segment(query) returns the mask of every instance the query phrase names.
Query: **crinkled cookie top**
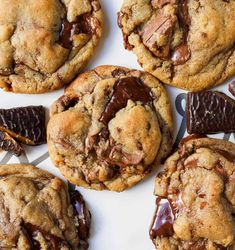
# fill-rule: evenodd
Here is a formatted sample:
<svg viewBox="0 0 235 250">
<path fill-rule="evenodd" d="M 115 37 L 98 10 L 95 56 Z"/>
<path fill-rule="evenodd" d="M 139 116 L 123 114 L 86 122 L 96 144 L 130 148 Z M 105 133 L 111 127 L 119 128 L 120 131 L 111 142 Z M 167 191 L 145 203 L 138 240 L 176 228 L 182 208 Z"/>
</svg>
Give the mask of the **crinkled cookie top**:
<svg viewBox="0 0 235 250">
<path fill-rule="evenodd" d="M 158 197 L 156 202 L 157 207 L 150 233 L 152 239 L 158 250 L 167 249 L 204 249 L 208 250 L 227 249 L 234 249 L 235 245 L 235 221 L 234 217 L 235 209 L 235 144 L 223 140 L 204 138 L 199 138 L 192 136 L 183 140 L 180 145 L 179 150 L 166 160 L 164 167 L 164 172 L 159 175 L 156 179 L 155 186 L 155 193 Z"/>
<path fill-rule="evenodd" d="M 118 15 L 118 22 L 123 34 L 125 47 L 134 51 L 138 58 L 138 61 L 143 68 L 164 82 L 177 87 L 195 91 L 205 89 L 211 87 L 224 81 L 235 74 L 235 2 L 234 0 L 222 1 L 224 0 L 124 0 L 121 10 Z"/>
<path fill-rule="evenodd" d="M 50 91 L 61 87 L 72 79 L 87 62 L 93 53 L 101 34 L 102 19 L 101 8 L 98 0 L 39 0 L 35 1 L 29 0 L 2 0 L 0 3 L 0 87 L 13 92 L 30 93 L 37 93 Z"/>
<path fill-rule="evenodd" d="M 90 223 L 90 215 L 86 207 L 82 196 L 76 191 L 71 191 L 68 194 L 68 189 L 61 180 L 46 172 L 29 165 L 0 165 L 0 249 L 15 249 L 26 250 L 30 249 L 51 250 L 85 250 L 88 246 L 86 240 L 88 236 Z"/>
<path fill-rule="evenodd" d="M 97 189 L 107 189 L 121 191 L 132 186 L 146 176 L 156 164 L 161 159 L 171 150 L 173 124 L 168 97 L 163 87 L 157 79 L 144 72 L 113 66 L 101 66 L 92 71 L 80 75 L 66 90 L 64 95 L 55 102 L 52 108 L 52 115 L 48 127 L 48 137 L 49 153 L 55 165 L 59 167 L 63 175 L 74 184 Z"/>
</svg>

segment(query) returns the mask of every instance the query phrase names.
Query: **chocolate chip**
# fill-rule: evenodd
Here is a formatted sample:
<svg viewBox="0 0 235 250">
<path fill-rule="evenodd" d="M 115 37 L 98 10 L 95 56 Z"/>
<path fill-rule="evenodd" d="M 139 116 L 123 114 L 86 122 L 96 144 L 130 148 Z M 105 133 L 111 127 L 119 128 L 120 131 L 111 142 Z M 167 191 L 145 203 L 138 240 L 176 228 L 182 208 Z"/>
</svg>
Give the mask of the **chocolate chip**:
<svg viewBox="0 0 235 250">
<path fill-rule="evenodd" d="M 205 92 L 193 93 L 188 93 L 187 98 L 186 110 L 187 112 L 187 129 L 189 134 L 195 133 L 199 134 L 224 132 L 227 133 L 235 131 L 235 101 L 223 93 L 210 91 L 203 91 Z"/>
<path fill-rule="evenodd" d="M 152 224 L 150 228 L 150 236 L 152 240 L 156 239 L 158 237 L 169 237 L 173 235 L 174 233 L 173 227 L 174 221 L 174 216 L 173 207 L 171 203 L 168 199 L 159 197 L 156 200 L 156 204 L 157 206 Z"/>
<path fill-rule="evenodd" d="M 233 81 L 229 84 L 229 90 L 231 94 L 235 97 L 235 80 Z"/>
<path fill-rule="evenodd" d="M 10 151 L 11 152 L 17 156 L 20 156 L 24 151 L 24 150 L 19 143 L 12 138 L 8 133 L 1 131 L 0 132 L 0 148 L 6 151 Z"/>
<path fill-rule="evenodd" d="M 9 135 L 25 144 L 33 145 L 37 145 L 41 144 L 46 143 L 46 138 L 45 115 L 45 110 L 43 106 L 27 106 L 29 107 L 24 107 L 8 109 L 0 109 L 0 130 L 8 133 Z"/>
<path fill-rule="evenodd" d="M 110 120 L 114 118 L 116 113 L 127 105 L 127 102 L 129 99 L 135 102 L 139 101 L 143 103 L 143 104 L 147 104 L 152 103 L 153 98 L 152 95 L 151 89 L 142 82 L 141 79 L 134 77 L 126 77 L 128 78 L 124 78 L 120 79 L 115 83 L 113 93 L 100 118 L 100 120 L 103 124 L 107 126 Z"/>
</svg>

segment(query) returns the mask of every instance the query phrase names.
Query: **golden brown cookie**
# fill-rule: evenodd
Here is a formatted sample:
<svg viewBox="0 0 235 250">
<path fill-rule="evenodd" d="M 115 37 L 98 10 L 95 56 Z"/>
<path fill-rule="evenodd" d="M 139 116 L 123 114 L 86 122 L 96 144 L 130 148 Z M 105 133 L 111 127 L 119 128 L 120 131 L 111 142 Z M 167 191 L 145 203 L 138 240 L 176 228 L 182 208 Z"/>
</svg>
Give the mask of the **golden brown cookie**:
<svg viewBox="0 0 235 250">
<path fill-rule="evenodd" d="M 89 234 L 90 220 L 90 214 L 86 207 L 83 198 L 77 190 L 69 191 L 66 185 L 58 178 L 49 173 L 30 165 L 0 165 L 0 249 L 18 249 L 22 250 L 37 249 L 64 250 L 84 250 L 88 248 L 87 238 Z"/>
<path fill-rule="evenodd" d="M 169 0 L 124 0 L 121 10 L 118 15 L 118 21 L 123 33 L 125 47 L 135 53 L 141 66 L 148 72 L 152 74 L 165 83 L 181 88 L 193 91 L 198 91 L 212 87 L 223 82 L 235 74 L 235 0 Z"/>
<path fill-rule="evenodd" d="M 80 75 L 66 90 L 64 95 L 53 104 L 51 112 L 51 118 L 48 125 L 48 144 L 50 157 L 54 163 L 60 170 L 64 177 L 74 184 L 99 190 L 106 189 L 117 191 L 121 191 L 132 186 L 141 180 L 170 152 L 172 143 L 173 124 L 168 96 L 162 85 L 156 78 L 145 72 L 114 66 L 102 66 Z"/>
<path fill-rule="evenodd" d="M 235 221 L 234 217 L 235 209 L 235 144 L 223 140 L 198 137 L 194 135 L 182 140 L 178 150 L 171 156 L 166 161 L 164 165 L 164 172 L 159 174 L 155 183 L 155 191 L 157 208 L 150 231 L 150 235 L 157 250 L 175 250 L 179 249 L 184 250 L 192 249 L 205 250 L 215 250 L 224 249 L 231 250 L 235 248 Z"/>
<path fill-rule="evenodd" d="M 35 1 L 23 0 L 2 0 L 0 3 L 0 87 L 8 91 L 19 93 L 39 93 L 48 92 L 60 88 L 72 80 L 87 63 L 93 54 L 95 48 L 100 38 L 102 30 L 102 12 L 99 0 L 73 0 L 69 1 L 51 0 L 39 0 Z"/>
</svg>

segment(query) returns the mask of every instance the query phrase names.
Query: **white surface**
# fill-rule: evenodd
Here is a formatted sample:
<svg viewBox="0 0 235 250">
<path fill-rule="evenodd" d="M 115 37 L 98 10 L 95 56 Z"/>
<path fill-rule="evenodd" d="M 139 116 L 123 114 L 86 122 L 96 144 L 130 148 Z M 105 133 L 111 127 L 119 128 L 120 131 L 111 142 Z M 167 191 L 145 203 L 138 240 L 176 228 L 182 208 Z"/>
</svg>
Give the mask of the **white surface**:
<svg viewBox="0 0 235 250">
<path fill-rule="evenodd" d="M 90 250 L 153 250 L 154 248 L 149 238 L 148 233 L 149 227 L 154 210 L 155 198 L 153 194 L 155 171 L 152 176 L 131 189 L 120 194 L 106 191 L 99 192 L 80 188 L 81 193 L 83 194 L 88 204 L 92 214 L 92 229 L 90 239 Z M 131 52 L 125 51 L 122 44 L 122 39 L 121 32 L 118 28 L 116 18 L 117 13 L 121 6 L 122 0 L 101 0 L 105 16 L 105 28 L 102 41 L 87 69 L 91 69 L 96 66 L 104 64 L 110 64 L 123 66 L 140 69 L 140 67 L 137 63 L 135 55 Z M 52 102 L 62 95 L 63 89 L 52 93 L 39 95 L 17 95 L 0 91 L 0 108 L 9 108 L 17 106 L 38 105 L 44 105 L 48 111 Z M 175 117 L 176 125 L 175 137 L 179 128 L 182 118 L 176 111 L 174 105 L 176 96 L 184 91 L 182 91 L 171 87 L 167 87 L 172 101 L 173 112 Z M 35 147 L 26 147 L 28 162 L 32 161 L 47 151 L 46 145 Z M 48 158 L 38 166 L 60 176 L 59 172 L 53 165 Z M 227 83 L 217 88 L 227 93 Z M 14 162 L 18 163 L 19 159 L 13 157 L 10 162 Z M 0 155 L 0 161 L 4 157 L 5 153 Z M 234 133 L 230 138 L 234 141 Z M 27 161 L 27 159 L 22 158 L 21 161 Z M 223 138 L 223 134 L 217 136 Z"/>
</svg>

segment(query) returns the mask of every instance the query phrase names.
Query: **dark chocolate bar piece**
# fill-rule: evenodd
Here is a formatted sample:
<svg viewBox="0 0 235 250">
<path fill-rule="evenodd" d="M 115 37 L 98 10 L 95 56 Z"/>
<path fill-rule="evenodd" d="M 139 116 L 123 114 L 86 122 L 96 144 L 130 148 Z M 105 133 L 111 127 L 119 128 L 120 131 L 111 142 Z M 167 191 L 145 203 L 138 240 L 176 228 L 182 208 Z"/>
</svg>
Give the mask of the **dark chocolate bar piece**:
<svg viewBox="0 0 235 250">
<path fill-rule="evenodd" d="M 12 138 L 8 133 L 1 131 L 0 132 L 0 148 L 6 151 L 10 151 L 11 152 L 17 156 L 20 156 L 24 151 L 24 150 L 19 143 Z"/>
<path fill-rule="evenodd" d="M 29 145 L 37 145 L 41 144 L 46 143 L 46 137 L 45 114 L 45 110 L 43 106 L 29 106 L 27 107 L 23 107 L 8 109 L 0 109 L 0 130 L 6 132 L 16 140 Z"/>
<path fill-rule="evenodd" d="M 220 92 L 214 91 L 202 91 L 204 92 L 192 93 L 188 93 L 187 98 L 186 110 L 187 114 L 187 130 L 189 134 L 195 133 L 200 134 L 206 134 L 224 132 L 226 133 L 235 132 L 235 100 L 224 94 Z"/>
</svg>

